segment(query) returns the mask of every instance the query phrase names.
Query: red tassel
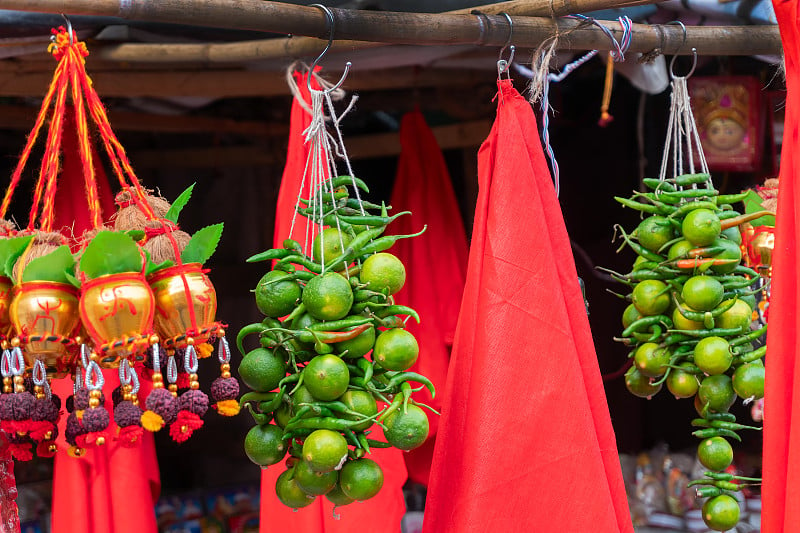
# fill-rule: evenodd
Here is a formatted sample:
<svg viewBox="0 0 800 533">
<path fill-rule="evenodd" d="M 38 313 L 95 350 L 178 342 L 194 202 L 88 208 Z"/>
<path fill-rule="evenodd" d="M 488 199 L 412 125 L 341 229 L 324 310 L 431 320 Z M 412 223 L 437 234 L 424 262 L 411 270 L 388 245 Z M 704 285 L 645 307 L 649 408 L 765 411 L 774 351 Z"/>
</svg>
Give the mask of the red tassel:
<svg viewBox="0 0 800 533">
<path fill-rule="evenodd" d="M 19 443 L 9 442 L 9 450 L 13 458 L 19 461 L 28 461 L 32 460 L 33 456 L 31 447 L 31 443 L 27 442 Z"/>
<path fill-rule="evenodd" d="M 86 448 L 92 445 L 100 446 L 109 441 L 109 435 L 107 430 L 102 430 L 104 431 L 91 432 L 81 435 L 76 438 L 76 442 L 80 448 Z"/>
<path fill-rule="evenodd" d="M 189 377 L 189 373 L 178 373 L 176 384 L 179 389 L 185 389 L 189 388 L 191 383 Z"/>
<path fill-rule="evenodd" d="M 39 442 L 36 448 L 36 453 L 38 457 L 43 458 L 50 458 L 54 456 L 57 450 L 54 440 L 47 440 L 45 441 Z"/>
<path fill-rule="evenodd" d="M 142 427 L 137 425 L 133 425 L 122 428 L 119 428 L 119 433 L 115 440 L 122 446 L 126 448 L 132 448 L 138 446 L 144 431 Z"/>
<path fill-rule="evenodd" d="M 53 423 L 46 421 L 40 421 L 38 422 L 32 422 L 31 426 L 32 426 L 29 432 L 29 437 L 38 443 L 47 440 L 47 433 L 52 433 L 55 427 Z M 37 455 L 41 455 L 37 451 Z"/>
<path fill-rule="evenodd" d="M 5 420 L 0 423 L 0 428 L 4 431 L 9 434 L 27 434 L 32 428 L 34 423 L 30 420 L 15 421 L 11 420 Z"/>
<path fill-rule="evenodd" d="M 197 415 L 191 412 L 182 410 L 178 414 L 177 420 L 170 426 L 170 434 L 174 441 L 178 443 L 182 443 L 189 439 L 195 430 L 200 429 L 203 425 L 203 420 Z"/>
</svg>

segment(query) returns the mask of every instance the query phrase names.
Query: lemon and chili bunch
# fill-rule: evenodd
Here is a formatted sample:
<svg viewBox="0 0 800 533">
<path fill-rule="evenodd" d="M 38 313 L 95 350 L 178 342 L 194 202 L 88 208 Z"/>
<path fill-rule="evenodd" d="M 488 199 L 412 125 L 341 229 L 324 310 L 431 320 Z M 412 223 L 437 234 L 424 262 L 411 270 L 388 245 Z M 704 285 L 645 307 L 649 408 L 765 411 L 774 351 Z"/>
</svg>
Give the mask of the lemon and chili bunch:
<svg viewBox="0 0 800 533">
<path fill-rule="evenodd" d="M 244 356 L 239 371 L 242 381 L 253 390 L 240 398 L 240 404 L 248 409 L 257 423 L 245 437 L 245 451 L 253 462 L 263 467 L 284 462 L 286 469 L 277 479 L 276 492 L 283 504 L 301 509 L 323 495 L 338 506 L 368 499 L 378 493 L 384 480 L 380 465 L 366 457 L 372 448 L 391 447 L 411 451 L 428 438 L 429 420 L 411 394 L 424 388 L 435 394 L 433 384 L 422 375 L 408 371 L 416 361 L 420 350 L 415 337 L 404 328 L 407 319 L 420 320 L 412 308 L 394 303 L 393 295 L 405 285 L 405 265 L 395 256 L 386 252 L 397 240 L 420 235 L 383 235 L 390 223 L 409 211 L 389 216 L 389 208 L 351 197 L 347 186 L 369 192 L 363 181 L 344 175 L 328 181 L 308 199 L 300 199 L 297 212 L 316 227 L 322 227 L 307 251 L 296 240 L 286 239 L 282 248 L 271 249 L 249 258 L 247 262 L 274 261 L 273 269 L 264 275 L 254 291 L 257 305 L 265 320 L 242 328 L 237 337 L 237 346 Z M 250 335 L 258 335 L 260 346 L 246 353 L 242 342 Z M 376 425 L 382 427 L 386 442 L 369 437 Z"/>
<path fill-rule="evenodd" d="M 637 255 L 630 272 L 622 274 L 605 269 L 612 277 L 630 288 L 630 294 L 619 296 L 630 302 L 622 317 L 624 330 L 618 340 L 631 348 L 632 365 L 625 375 L 626 386 L 633 395 L 648 398 L 658 393 L 664 384 L 676 398 L 693 398 L 699 417 L 691 422 L 697 429 L 693 435 L 701 439 L 698 449 L 698 459 L 708 470 L 703 478 L 689 483 L 697 488 L 698 497 L 708 498 L 703 506 L 703 519 L 712 530 L 727 531 L 739 522 L 739 504 L 732 494 L 757 479 L 740 477 L 726 472 L 734 459 L 730 440 L 741 441 L 737 431 L 760 428 L 739 424 L 729 411 L 738 397 L 747 402 L 763 397 L 765 345 L 761 341 L 767 327 L 751 330 L 756 293 L 762 290 L 758 273 L 742 264 L 740 225 L 767 213 L 740 214 L 734 208 L 747 194 L 722 195 L 712 186 L 709 174 L 685 174 L 669 180 L 644 179 L 648 192 L 635 192 L 631 198 L 615 197 L 618 203 L 641 212 L 643 219 L 632 233 L 616 226 L 624 245 L 630 247 Z"/>
</svg>

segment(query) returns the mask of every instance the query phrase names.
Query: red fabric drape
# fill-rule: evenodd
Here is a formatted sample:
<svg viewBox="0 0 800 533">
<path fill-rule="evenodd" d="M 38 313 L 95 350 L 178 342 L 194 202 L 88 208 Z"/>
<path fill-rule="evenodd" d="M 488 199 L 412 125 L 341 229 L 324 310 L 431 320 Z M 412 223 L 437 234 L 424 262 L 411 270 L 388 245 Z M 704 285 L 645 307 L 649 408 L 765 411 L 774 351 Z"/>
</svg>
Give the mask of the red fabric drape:
<svg viewBox="0 0 800 533">
<path fill-rule="evenodd" d="M 533 110 L 507 79 L 499 83 L 497 116 L 492 131 L 479 151 L 479 192 L 473 229 L 465 289 L 452 353 L 431 474 L 424 526 L 424 532 L 518 531 L 555 532 L 632 532 L 618 455 L 592 339 L 564 222 L 541 146 Z"/>
<path fill-rule="evenodd" d="M 398 449 L 372 449 L 371 458 L 379 463 L 384 472 L 384 486 L 377 496 L 363 503 L 356 502 L 336 510 L 341 519 L 334 518 L 333 504 L 323 497 L 317 499 L 310 505 L 295 512 L 281 503 L 275 494 L 275 482 L 284 469 L 282 462 L 262 470 L 261 490 L 260 533 L 284 533 L 288 531 L 296 531 L 306 533 L 349 533 L 355 531 L 368 531 L 372 533 L 396 533 L 400 531 L 400 523 L 405 510 L 402 488 L 407 476 L 402 454 Z M 292 107 L 288 154 L 279 192 L 276 216 L 274 246 L 279 247 L 288 235 L 292 216 L 306 163 L 308 148 L 304 143 L 302 133 L 310 123 L 310 115 L 295 98 Z M 295 222 L 293 237 L 303 244 L 306 219 L 298 216 Z M 301 94 L 306 102 L 310 101 L 304 74 L 294 73 Z M 384 439 L 379 427 L 375 426 L 373 438 Z M 303 191 L 308 198 L 308 181 Z"/>
<path fill-rule="evenodd" d="M 154 505 L 160 491 L 160 479 L 152 434 L 146 432 L 139 447 L 129 449 L 117 445 L 112 439 L 103 446 L 91 450 L 82 458 L 77 459 L 66 456 L 68 446 L 63 439 L 66 416 L 61 417 L 59 451 L 55 458 L 52 518 L 52 533 L 153 533 L 157 531 L 154 510 Z M 70 112 L 65 120 L 62 142 L 62 167 L 56 199 L 54 229 L 64 229 L 65 234 L 78 236 L 91 226 L 85 194 L 83 172 L 78 154 L 79 149 L 74 119 Z M 106 175 L 99 161 L 98 154 L 93 152 L 99 197 L 105 220 L 114 212 L 113 198 Z M 106 407 L 111 412 L 111 392 L 119 385 L 118 372 L 104 370 Z M 53 381 L 54 392 L 64 400 L 72 393 L 72 382 L 68 379 Z M 141 390 L 139 395 L 143 403 L 148 390 Z M 117 431 L 112 419 L 111 431 Z"/>
<path fill-rule="evenodd" d="M 800 475 L 800 408 L 794 408 L 800 405 L 800 365 L 796 363 L 800 350 L 800 286 L 797 277 L 798 241 L 800 237 L 800 227 L 797 220 L 800 207 L 800 189 L 796 186 L 800 175 L 800 168 L 794 155 L 800 148 L 798 109 L 800 102 L 800 49 L 798 45 L 800 23 L 797 1 L 773 0 L 784 48 L 787 92 L 777 211 L 768 339 L 765 390 L 762 505 L 762 532 L 767 533 L 800 533 L 800 489 L 796 481 Z"/>
<path fill-rule="evenodd" d="M 401 150 L 391 202 L 393 212 L 412 211 L 412 216 L 399 217 L 390 228 L 393 234 L 407 234 L 417 232 L 424 222 L 428 230 L 418 238 L 399 240 L 390 252 L 398 256 L 407 267 L 407 284 L 395 297 L 397 302 L 415 308 L 421 316 L 420 325 L 409 319 L 407 327 L 417 338 L 422 349 L 420 358 L 411 370 L 427 376 L 436 386 L 438 394 L 434 399 L 425 391 L 414 394 L 417 400 L 440 410 L 449 361 L 464 285 L 468 252 L 467 242 L 461 216 L 443 155 L 433 134 L 420 111 L 413 111 L 403 117 L 400 130 Z M 428 484 L 434 442 L 439 420 L 438 416 L 429 413 L 430 427 L 430 438 L 422 447 L 405 454 L 409 478 L 419 483 Z"/>
</svg>

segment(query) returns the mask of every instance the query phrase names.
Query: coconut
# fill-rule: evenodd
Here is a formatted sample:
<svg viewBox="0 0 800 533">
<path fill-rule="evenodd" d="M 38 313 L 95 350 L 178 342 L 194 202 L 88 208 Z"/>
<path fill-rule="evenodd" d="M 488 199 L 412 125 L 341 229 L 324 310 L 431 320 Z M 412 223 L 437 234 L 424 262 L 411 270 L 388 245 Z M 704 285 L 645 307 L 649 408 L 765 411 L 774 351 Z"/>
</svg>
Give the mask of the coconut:
<svg viewBox="0 0 800 533">
<path fill-rule="evenodd" d="M 191 238 L 189 234 L 181 230 L 175 225 L 168 221 L 164 220 L 148 220 L 145 224 L 145 231 L 147 236 L 147 240 L 143 246 L 150 254 L 151 259 L 154 263 L 159 264 L 168 260 L 176 262 L 178 257 L 188 243 Z"/>
<path fill-rule="evenodd" d="M 140 195 L 137 191 L 129 188 L 117 194 L 115 202 L 120 209 L 112 216 L 115 231 L 129 231 L 134 230 L 143 231 L 148 218 L 134 199 L 134 195 Z M 144 190 L 143 199 L 152 209 L 156 218 L 163 218 L 166 214 L 170 207 L 170 203 L 162 197 L 150 193 L 154 192 L 149 190 Z"/>
<path fill-rule="evenodd" d="M 22 271 L 33 260 L 44 256 L 54 251 L 61 245 L 68 244 L 66 239 L 60 232 L 51 232 L 33 231 L 34 238 L 31 246 L 17 261 L 13 269 L 13 274 L 15 279 L 20 279 Z"/>
</svg>

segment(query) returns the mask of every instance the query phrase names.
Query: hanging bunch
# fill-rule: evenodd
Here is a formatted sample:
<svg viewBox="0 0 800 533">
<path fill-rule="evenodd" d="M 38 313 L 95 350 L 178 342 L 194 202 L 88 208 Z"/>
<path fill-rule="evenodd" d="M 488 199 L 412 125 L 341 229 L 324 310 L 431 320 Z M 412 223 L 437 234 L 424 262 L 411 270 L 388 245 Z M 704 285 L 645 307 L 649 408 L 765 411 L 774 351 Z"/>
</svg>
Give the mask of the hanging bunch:
<svg viewBox="0 0 800 533">
<path fill-rule="evenodd" d="M 622 317 L 624 330 L 618 340 L 631 349 L 632 366 L 625 375 L 626 388 L 634 395 L 648 399 L 660 391 L 664 383 L 675 398 L 692 398 L 699 417 L 692 421 L 693 435 L 701 439 L 696 456 L 706 470 L 704 478 L 692 481 L 689 486 L 698 486 L 697 497 L 703 499 L 703 519 L 709 528 L 723 532 L 733 528 L 739 521 L 739 504 L 733 493 L 761 480 L 741 477 L 728 471 L 733 459 L 732 441 L 741 441 L 738 431 L 762 429 L 737 423 L 734 415 L 728 412 L 738 398 L 747 403 L 764 397 L 764 345 L 758 345 L 767 328 L 753 322 L 756 294 L 763 290 L 758 272 L 742 264 L 740 225 L 770 212 L 742 214 L 736 208 L 748 193 L 723 195 L 714 187 L 705 162 L 686 90 L 686 78 L 674 77 L 672 84 L 672 106 L 660 178 L 643 180 L 648 192 L 636 192 L 629 198 L 614 197 L 620 204 L 640 212 L 643 219 L 632 232 L 616 226 L 625 246 L 637 253 L 630 272 L 624 274 L 606 270 L 631 291 L 621 297 L 630 302 Z M 671 158 L 673 178 L 665 176 Z M 699 161 L 699 173 L 695 168 L 695 160 Z"/>
<path fill-rule="evenodd" d="M 86 47 L 67 29 L 54 30 L 50 51 L 58 61 L 54 77 L 0 208 L 3 221 L 41 128 L 48 122 L 45 149 L 27 228 L 19 232 L 4 222 L 0 236 L 0 307 L 4 335 L 2 361 L 3 393 L 0 397 L 0 428 L 11 435 L 16 458 L 29 460 L 33 443 L 39 455 L 53 454 L 61 403 L 50 391 L 49 379 L 73 376 L 75 393 L 66 401 L 68 414 L 65 435 L 72 456 L 81 456 L 88 447 L 104 445 L 112 437 L 128 447 L 138 443 L 143 429 L 158 430 L 166 423 L 180 422 L 174 437 L 181 443 L 201 424 L 209 401 L 198 385 L 198 358 L 212 353 L 211 341 L 225 334 L 221 323 L 215 321 L 216 293 L 202 265 L 216 249 L 223 225 L 206 227 L 191 237 L 177 227 L 177 217 L 191 195 L 191 187 L 173 205 L 143 189 L 109 123 L 104 108 L 85 70 Z M 64 116 L 68 96 L 73 106 L 88 208 L 93 229 L 72 239 L 52 228 Z M 98 196 L 89 128 L 95 126 L 122 189 L 117 199 L 116 229 L 103 224 Z M 176 356 L 184 361 L 185 379 L 181 383 L 176 370 L 169 390 L 159 388 L 160 352 L 174 364 Z M 146 412 L 140 407 L 137 395 L 147 362 L 154 366 L 155 391 Z M 114 394 L 113 406 L 105 403 L 103 369 L 119 369 L 121 386 Z M 178 399 L 178 387 L 190 389 Z M 112 433 L 111 418 L 117 423 L 117 431 Z"/>
<path fill-rule="evenodd" d="M 310 181 L 309 198 L 298 197 L 295 214 L 308 219 L 302 245 L 292 237 L 295 219 L 282 248 L 271 249 L 250 258 L 247 262 L 274 261 L 273 269 L 262 277 L 255 290 L 256 303 L 265 320 L 242 328 L 237 337 L 237 346 L 244 356 L 238 370 L 243 382 L 254 391 L 244 394 L 239 402 L 248 409 L 257 423 L 245 437 L 245 450 L 252 461 L 263 468 L 285 461 L 286 470 L 278 478 L 275 489 L 280 500 L 289 507 L 301 508 L 323 495 L 338 506 L 369 499 L 379 492 L 384 478 L 380 466 L 367 457 L 372 447 L 395 447 L 408 451 L 421 445 L 428 436 L 428 418 L 411 395 L 425 386 L 434 395 L 434 388 L 426 377 L 407 371 L 416 361 L 420 351 L 415 337 L 403 328 L 408 318 L 420 319 L 414 309 L 394 304 L 393 295 L 405 284 L 405 267 L 399 259 L 386 251 L 399 239 L 420 235 L 383 235 L 392 221 L 410 212 L 390 215 L 388 207 L 361 200 L 361 194 L 369 191 L 365 183 L 352 175 L 339 131 L 339 122 L 327 91 L 312 91 L 312 124 L 306 132 L 306 142 L 311 145 L 304 181 Z M 342 154 L 350 175 L 337 176 L 330 153 Z M 245 353 L 243 342 L 249 335 L 257 335 L 261 346 Z M 383 428 L 387 443 L 368 437 L 375 425 Z M 325 129 L 324 103 L 335 130 L 331 135 Z"/>
</svg>

